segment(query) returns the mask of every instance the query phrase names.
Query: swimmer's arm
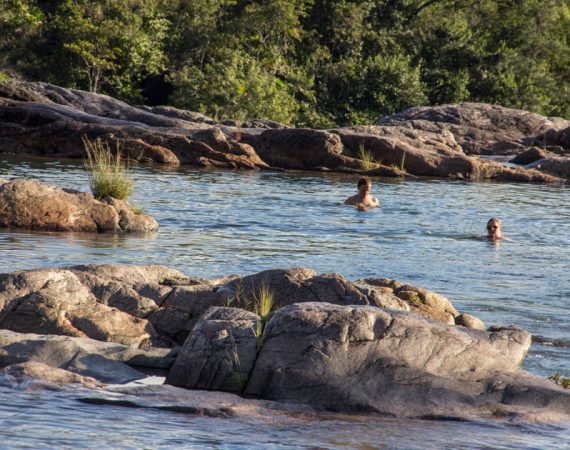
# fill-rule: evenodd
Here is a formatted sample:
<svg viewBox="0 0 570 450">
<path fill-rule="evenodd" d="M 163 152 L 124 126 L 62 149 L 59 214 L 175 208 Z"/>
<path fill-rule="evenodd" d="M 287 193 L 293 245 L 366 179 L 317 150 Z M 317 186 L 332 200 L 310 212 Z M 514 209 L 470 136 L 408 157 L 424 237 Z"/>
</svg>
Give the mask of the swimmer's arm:
<svg viewBox="0 0 570 450">
<path fill-rule="evenodd" d="M 356 199 L 353 197 L 348 197 L 344 202 L 345 205 L 356 206 L 357 204 L 357 199 Z"/>
</svg>

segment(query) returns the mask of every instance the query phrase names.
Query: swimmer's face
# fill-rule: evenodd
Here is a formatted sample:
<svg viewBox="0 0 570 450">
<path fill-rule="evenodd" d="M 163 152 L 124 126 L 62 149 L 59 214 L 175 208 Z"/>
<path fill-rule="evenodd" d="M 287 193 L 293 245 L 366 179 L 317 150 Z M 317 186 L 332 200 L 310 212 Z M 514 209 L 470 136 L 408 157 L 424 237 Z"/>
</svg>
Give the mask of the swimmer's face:
<svg viewBox="0 0 570 450">
<path fill-rule="evenodd" d="M 491 236 L 496 236 L 501 234 L 501 225 L 500 223 L 496 221 L 491 221 L 487 226 L 488 235 Z"/>
<path fill-rule="evenodd" d="M 363 184 L 358 187 L 359 192 L 363 194 L 367 194 L 371 192 L 371 184 Z"/>
</svg>

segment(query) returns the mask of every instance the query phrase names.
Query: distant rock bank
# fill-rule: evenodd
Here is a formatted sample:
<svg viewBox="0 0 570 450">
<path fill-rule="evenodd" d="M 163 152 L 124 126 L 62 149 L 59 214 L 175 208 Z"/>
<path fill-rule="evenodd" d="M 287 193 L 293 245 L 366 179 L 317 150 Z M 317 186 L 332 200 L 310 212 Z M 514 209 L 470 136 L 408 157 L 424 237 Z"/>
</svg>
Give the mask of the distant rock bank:
<svg viewBox="0 0 570 450">
<path fill-rule="evenodd" d="M 0 152 L 27 155 L 83 157 L 82 136 L 122 143 L 130 159 L 169 165 L 188 164 L 217 167 L 251 169 L 285 169 L 342 172 L 383 176 L 424 176 L 471 180 L 493 179 L 501 181 L 556 182 L 566 177 L 567 170 L 550 170 L 551 164 L 540 165 L 536 168 L 508 167 L 497 162 L 481 159 L 479 155 L 515 156 L 537 146 L 542 147 L 567 160 L 570 122 L 557 118 L 549 118 L 523 111 L 476 103 L 414 108 L 381 120 L 375 125 L 321 130 L 289 128 L 271 121 L 255 120 L 238 125 L 231 121 L 219 122 L 200 114 L 169 107 L 135 107 L 107 96 L 40 83 L 0 83 Z M 377 162 L 363 169 L 362 150 Z"/>
<path fill-rule="evenodd" d="M 102 383 L 121 383 L 159 372 L 167 376 L 167 383 L 183 388 L 217 390 L 334 411 L 375 412 L 396 417 L 442 418 L 517 417 L 527 420 L 549 421 L 570 419 L 570 393 L 544 379 L 532 375 L 518 368 L 531 344 L 530 334 L 516 327 L 495 327 L 489 332 L 476 317 L 458 313 L 448 299 L 430 291 L 383 278 L 349 281 L 337 274 L 318 274 L 307 268 L 271 270 L 248 276 L 234 276 L 218 279 L 191 278 L 164 266 L 93 265 L 0 274 L 0 370 L 15 382 L 25 375 L 58 383 L 81 383 L 96 389 Z M 273 294 L 274 310 L 264 318 L 248 310 L 264 290 Z M 156 396 L 161 387 L 153 387 L 148 396 Z M 167 386 L 163 387 L 164 394 L 177 395 Z"/>
</svg>

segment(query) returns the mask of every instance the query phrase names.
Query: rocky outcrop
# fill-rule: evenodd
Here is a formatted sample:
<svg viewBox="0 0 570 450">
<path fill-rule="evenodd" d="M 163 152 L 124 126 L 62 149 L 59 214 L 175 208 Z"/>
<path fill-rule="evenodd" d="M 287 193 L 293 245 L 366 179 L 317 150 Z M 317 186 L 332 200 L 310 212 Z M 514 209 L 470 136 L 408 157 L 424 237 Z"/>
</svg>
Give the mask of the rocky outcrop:
<svg viewBox="0 0 570 450">
<path fill-rule="evenodd" d="M 518 368 L 531 342 L 529 334 L 517 328 L 505 328 L 491 333 L 447 325 L 403 311 L 387 310 L 369 306 L 342 306 L 323 303 L 304 303 L 286 306 L 274 314 L 265 328 L 256 359 L 251 367 L 249 359 L 242 370 L 250 373 L 245 389 L 245 394 L 267 399 L 308 404 L 317 408 L 338 411 L 376 412 L 397 417 L 456 418 L 496 415 L 518 415 L 540 421 L 540 417 L 570 419 L 570 394 L 546 380 L 531 375 Z M 228 337 L 242 328 L 238 322 L 221 325 L 218 320 L 235 314 L 222 308 L 209 312 L 196 327 L 197 336 L 191 335 L 181 352 L 188 366 L 177 360 L 166 382 L 192 388 L 197 386 L 218 388 L 231 380 L 231 357 L 228 351 Z M 251 354 L 256 338 L 253 332 L 241 333 L 237 352 L 246 347 Z M 196 360 L 205 359 L 216 362 L 204 371 L 194 370 Z"/>
<path fill-rule="evenodd" d="M 33 155 L 80 157 L 84 155 L 82 136 L 92 139 L 98 139 L 122 145 L 130 159 L 139 161 L 173 165 L 183 163 L 234 168 L 257 168 L 258 158 L 251 160 L 245 155 L 254 151 L 235 141 L 225 142 L 223 148 L 214 148 L 191 137 L 192 132 L 213 128 L 207 118 L 193 116 L 197 122 L 188 121 L 187 116 L 165 109 L 150 110 L 134 107 L 105 95 L 71 89 L 67 89 L 45 83 L 0 83 L 0 152 Z"/>
<path fill-rule="evenodd" d="M 64 370 L 79 375 L 92 378 L 105 383 L 122 383 L 146 377 L 144 370 L 168 370 L 175 359 L 176 352 L 168 349 L 152 349 L 142 350 L 118 344 L 101 342 L 89 339 L 58 336 L 51 336 L 26 333 L 18 333 L 6 330 L 0 330 L 0 368 L 4 368 L 8 371 L 17 373 L 18 369 L 14 365 L 30 363 L 40 363 L 50 367 Z M 55 376 L 49 370 L 44 369 L 46 379 L 51 379 Z M 63 372 L 56 372 L 55 377 L 61 376 L 62 383 L 65 379 Z M 29 371 L 34 369 L 28 365 L 27 368 L 20 366 L 20 370 Z M 35 375 L 41 375 L 41 371 Z"/>
<path fill-rule="evenodd" d="M 229 305 L 251 309 L 264 288 L 272 295 L 275 310 L 294 303 L 323 302 L 341 305 L 367 305 L 415 312 L 445 323 L 453 323 L 457 312 L 446 298 L 427 290 L 385 279 L 369 279 L 352 282 L 337 274 L 318 274 L 307 268 L 270 270 L 243 277 L 235 276 L 219 279 L 188 278 L 181 273 L 163 266 L 87 265 L 67 268 L 30 270 L 0 275 L 0 329 L 7 329 L 23 333 L 39 333 L 83 337 L 137 347 L 182 345 L 200 318 L 210 307 Z"/>
<path fill-rule="evenodd" d="M 156 231 L 159 227 L 155 219 L 147 215 L 135 212 L 128 203 L 108 197 L 102 201 L 98 201 L 91 194 L 67 189 L 62 189 L 36 180 L 24 179 L 15 179 L 11 180 L 0 180 L 0 227 L 18 229 L 49 231 L 110 232 L 139 232 Z"/>
<path fill-rule="evenodd" d="M 36 333 L 83 337 L 137 347 L 143 347 L 151 345 L 169 346 L 171 341 L 165 341 L 153 327 L 147 318 L 152 311 L 156 310 L 163 298 L 173 288 L 164 286 L 185 278 L 180 273 L 160 266 L 147 266 L 143 267 L 114 265 L 110 266 L 79 266 L 69 269 L 52 269 L 23 271 L 0 275 L 0 328 L 23 333 Z"/>
<path fill-rule="evenodd" d="M 549 173 L 562 178 L 570 179 L 570 158 L 566 157 L 547 157 L 528 164 L 526 167 L 530 169 L 538 169 L 545 172 Z"/>
<path fill-rule="evenodd" d="M 466 154 L 515 154 L 526 150 L 527 139 L 548 132 L 554 132 L 570 126 L 570 121 L 555 117 L 546 117 L 526 111 L 507 108 L 499 106 L 480 103 L 463 103 L 431 107 L 414 107 L 397 114 L 378 120 L 378 125 L 403 127 L 433 133 L 450 132 Z"/>
<path fill-rule="evenodd" d="M 321 130 L 287 128 L 281 124 L 265 120 L 254 120 L 240 124 L 234 121 L 219 122 L 200 114 L 169 107 L 135 107 L 104 95 L 59 87 L 44 83 L 14 83 L 0 83 L 0 153 L 76 157 L 84 156 L 82 136 L 122 145 L 131 160 L 172 165 L 182 164 L 249 169 L 295 169 L 369 174 L 373 176 L 424 176 L 474 180 L 487 179 L 532 182 L 557 182 L 558 178 L 538 171 L 521 168 L 510 168 L 496 162 L 483 160 L 469 155 L 519 153 L 527 149 L 523 138 L 569 126 L 570 122 L 546 118 L 535 114 L 482 104 L 466 104 L 427 108 L 414 108 L 380 121 L 378 125 Z M 377 163 L 364 168 L 360 149 L 371 153 Z"/>
</svg>

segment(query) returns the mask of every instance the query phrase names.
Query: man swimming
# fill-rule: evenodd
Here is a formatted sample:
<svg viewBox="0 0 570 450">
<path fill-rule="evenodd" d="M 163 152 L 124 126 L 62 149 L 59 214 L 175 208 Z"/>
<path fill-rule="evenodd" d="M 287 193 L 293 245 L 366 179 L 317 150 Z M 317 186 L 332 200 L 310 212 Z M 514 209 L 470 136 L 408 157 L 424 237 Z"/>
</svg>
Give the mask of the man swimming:
<svg viewBox="0 0 570 450">
<path fill-rule="evenodd" d="M 503 240 L 510 241 L 512 240 L 502 235 L 502 222 L 498 218 L 492 217 L 487 223 L 487 239 L 494 241 L 498 241 Z"/>
<path fill-rule="evenodd" d="M 372 183 L 370 179 L 366 177 L 360 178 L 357 184 L 358 194 L 350 197 L 345 200 L 344 204 L 354 206 L 359 210 L 364 211 L 368 209 L 380 206 L 379 202 L 376 197 L 375 197 L 370 194 L 372 186 Z"/>
</svg>

